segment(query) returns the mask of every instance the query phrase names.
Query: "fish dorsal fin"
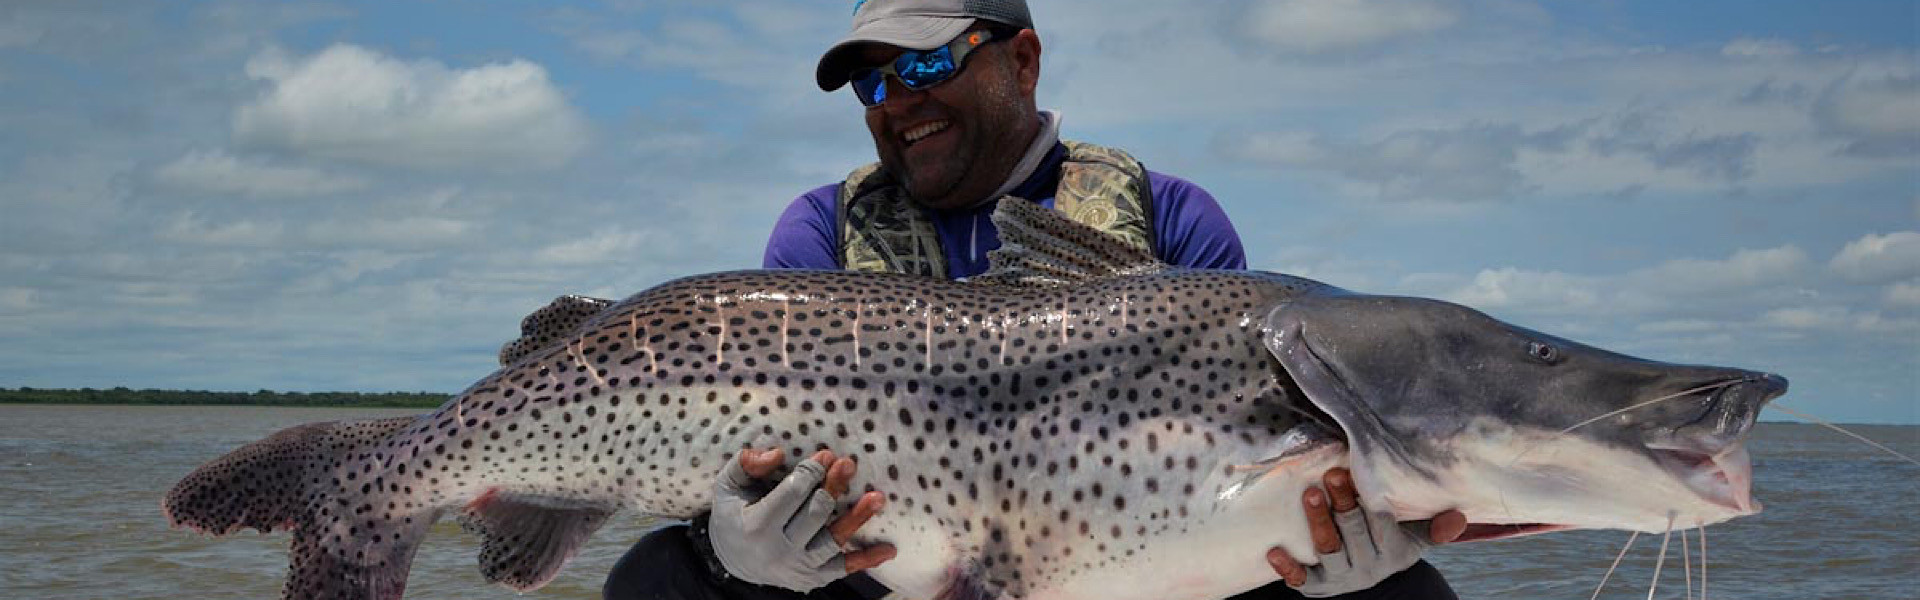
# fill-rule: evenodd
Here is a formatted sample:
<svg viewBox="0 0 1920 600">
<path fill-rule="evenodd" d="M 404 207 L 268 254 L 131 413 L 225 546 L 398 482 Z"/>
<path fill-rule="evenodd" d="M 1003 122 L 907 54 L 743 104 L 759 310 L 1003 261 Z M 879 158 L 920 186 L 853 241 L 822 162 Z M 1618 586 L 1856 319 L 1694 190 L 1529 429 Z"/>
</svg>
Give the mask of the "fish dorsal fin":
<svg viewBox="0 0 1920 600">
<path fill-rule="evenodd" d="M 1035 287 L 1065 285 L 1116 276 L 1152 273 L 1169 268 L 1150 252 L 1097 229 L 1074 221 L 1056 211 L 1023 199 L 1008 197 L 999 202 L 991 218 L 999 233 L 1000 247 L 989 252 L 989 271 L 969 281 L 990 284 Z"/>
<path fill-rule="evenodd" d="M 509 366 L 535 351 L 566 338 L 590 319 L 610 306 L 612 301 L 576 295 L 565 295 L 555 299 L 547 305 L 526 316 L 521 323 L 521 336 L 502 346 L 498 356 L 501 366 Z"/>
</svg>

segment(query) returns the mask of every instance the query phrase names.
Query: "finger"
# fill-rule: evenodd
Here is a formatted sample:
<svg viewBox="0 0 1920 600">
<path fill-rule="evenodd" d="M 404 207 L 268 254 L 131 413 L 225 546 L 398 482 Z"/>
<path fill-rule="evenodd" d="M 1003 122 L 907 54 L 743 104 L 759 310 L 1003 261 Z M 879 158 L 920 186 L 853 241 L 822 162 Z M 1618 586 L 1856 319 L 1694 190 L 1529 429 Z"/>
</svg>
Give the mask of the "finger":
<svg viewBox="0 0 1920 600">
<path fill-rule="evenodd" d="M 1276 573 L 1284 579 L 1289 586 L 1297 588 L 1305 583 L 1306 573 L 1305 568 L 1292 559 L 1290 555 L 1280 548 L 1272 548 L 1267 553 L 1267 560 Z"/>
<path fill-rule="evenodd" d="M 761 468 L 760 452 L 753 450 L 743 450 L 736 460 L 727 462 L 716 482 L 716 489 L 722 492 L 721 497 L 737 495 L 756 479 L 765 476 L 772 468 Z M 780 463 L 775 463 L 775 468 Z"/>
<path fill-rule="evenodd" d="M 872 516 L 876 515 L 885 503 L 885 496 L 877 491 L 867 493 L 861 496 L 852 509 L 829 525 L 829 531 L 837 543 L 844 545 L 848 543 L 855 531 L 864 525 Z"/>
<path fill-rule="evenodd" d="M 769 526 L 784 527 L 812 496 L 824 474 L 825 466 L 815 461 L 809 460 L 800 463 L 771 491 L 747 509 L 746 517 L 750 528 L 759 529 Z"/>
<path fill-rule="evenodd" d="M 853 459 L 844 457 L 833 461 L 828 469 L 827 474 L 823 487 L 830 496 L 836 499 L 843 497 L 847 493 L 851 482 L 857 470 L 857 465 Z"/>
<path fill-rule="evenodd" d="M 825 531 L 821 531 L 808 541 L 802 551 L 802 557 L 805 564 L 819 566 L 828 565 L 830 560 L 839 559 L 843 553 L 841 546 Z M 836 567 L 835 574 L 842 572 L 844 567 Z"/>
<path fill-rule="evenodd" d="M 1336 512 L 1343 513 L 1352 511 L 1359 506 L 1357 493 L 1349 469 L 1336 467 L 1327 471 L 1323 477 L 1327 493 L 1330 497 L 1332 509 Z"/>
<path fill-rule="evenodd" d="M 845 573 L 852 573 L 872 568 L 894 558 L 898 552 L 892 544 L 880 544 L 843 554 Z"/>
<path fill-rule="evenodd" d="M 785 525 L 783 532 L 788 540 L 809 540 L 820 534 L 832 518 L 835 505 L 834 500 L 823 491 L 815 489 L 805 504 Z"/>
<path fill-rule="evenodd" d="M 1340 534 L 1344 551 L 1348 553 L 1358 552 L 1364 555 L 1377 555 L 1381 551 L 1370 535 L 1367 513 L 1358 509 L 1345 512 L 1335 512 L 1334 518 Z M 1336 560 L 1329 556 L 1322 556 L 1322 564 L 1347 562 L 1348 558 L 1343 556 Z"/>
<path fill-rule="evenodd" d="M 1314 548 L 1319 554 L 1329 554 L 1340 550 L 1340 537 L 1328 507 L 1325 493 L 1318 488 L 1310 487 L 1303 494 L 1303 505 L 1309 526 Z"/>
<path fill-rule="evenodd" d="M 1464 532 L 1468 524 L 1466 517 L 1459 510 L 1449 510 L 1434 517 L 1430 526 L 1429 540 L 1436 544 L 1442 544 L 1451 542 L 1459 538 Z"/>
<path fill-rule="evenodd" d="M 782 450 L 776 448 L 762 451 L 749 450 L 742 453 L 739 460 L 744 469 L 746 474 L 755 479 L 763 478 L 769 476 L 784 464 L 785 454 Z"/>
</svg>

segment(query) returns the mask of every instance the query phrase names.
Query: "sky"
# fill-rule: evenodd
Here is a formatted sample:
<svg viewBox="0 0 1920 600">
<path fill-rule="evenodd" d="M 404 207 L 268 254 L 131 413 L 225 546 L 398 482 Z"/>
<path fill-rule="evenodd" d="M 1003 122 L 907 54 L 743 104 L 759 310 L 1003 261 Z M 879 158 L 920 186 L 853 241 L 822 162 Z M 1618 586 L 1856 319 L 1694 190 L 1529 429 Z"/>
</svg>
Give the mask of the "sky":
<svg viewBox="0 0 1920 600">
<path fill-rule="evenodd" d="M 769 227 L 788 201 L 876 157 L 854 97 L 813 87 L 812 64 L 849 27 L 852 0 L 611 1 L 586 3 L 221 1 L 152 3 L 18 0 L 0 3 L 0 386 L 456 392 L 487 373 L 523 315 L 561 293 L 621 297 L 682 275 L 757 267 Z M 1888 1 L 1160 0 L 1032 1 L 1044 52 L 1038 103 L 1063 117 L 1062 137 L 1126 148 L 1149 167 L 1205 186 L 1233 218 L 1254 268 L 1312 277 L 1350 290 L 1447 298 L 1519 324 L 1647 358 L 1777 371 L 1794 383 L 1781 405 L 1841 422 L 1920 423 L 1920 2 Z"/>
</svg>

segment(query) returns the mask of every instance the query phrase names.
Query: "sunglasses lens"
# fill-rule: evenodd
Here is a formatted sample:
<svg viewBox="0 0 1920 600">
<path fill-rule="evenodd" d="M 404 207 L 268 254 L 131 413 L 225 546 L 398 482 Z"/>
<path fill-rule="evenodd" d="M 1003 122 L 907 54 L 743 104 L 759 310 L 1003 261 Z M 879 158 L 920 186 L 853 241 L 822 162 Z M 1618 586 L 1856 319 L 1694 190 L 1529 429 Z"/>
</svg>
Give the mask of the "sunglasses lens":
<svg viewBox="0 0 1920 600">
<path fill-rule="evenodd" d="M 865 106 L 876 106 L 885 101 L 886 94 L 885 75 L 877 70 L 869 69 L 855 73 L 850 80 L 851 86 L 859 101 Z"/>
<path fill-rule="evenodd" d="M 886 100 L 885 80 L 889 69 L 908 89 L 921 90 L 940 83 L 952 77 L 957 73 L 959 66 L 950 47 L 944 46 L 933 50 L 922 52 L 905 52 L 895 59 L 888 69 L 867 69 L 853 73 L 850 78 L 851 86 L 860 102 L 866 107 L 875 107 Z"/>
<path fill-rule="evenodd" d="M 912 88 L 921 89 L 942 82 L 958 71 L 951 50 L 944 46 L 931 51 L 903 54 L 894 64 L 896 70 L 903 83 Z"/>
</svg>

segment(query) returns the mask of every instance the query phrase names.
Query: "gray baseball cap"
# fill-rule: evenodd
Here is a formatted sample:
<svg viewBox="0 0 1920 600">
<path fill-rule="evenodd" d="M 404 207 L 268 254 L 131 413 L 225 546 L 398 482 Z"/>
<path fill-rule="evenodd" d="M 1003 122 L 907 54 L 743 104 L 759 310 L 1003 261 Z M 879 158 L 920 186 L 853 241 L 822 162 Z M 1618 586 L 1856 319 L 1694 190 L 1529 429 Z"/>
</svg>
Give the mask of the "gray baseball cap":
<svg viewBox="0 0 1920 600">
<path fill-rule="evenodd" d="M 1030 29 L 1034 26 L 1025 0 L 860 0 L 854 13 L 851 32 L 827 51 L 819 61 L 816 71 L 817 84 L 824 91 L 833 91 L 846 84 L 850 73 L 860 66 L 856 61 L 859 44 L 880 43 L 910 50 L 930 50 L 947 43 L 971 26 L 976 19 L 984 19 L 1023 29 Z"/>
</svg>

